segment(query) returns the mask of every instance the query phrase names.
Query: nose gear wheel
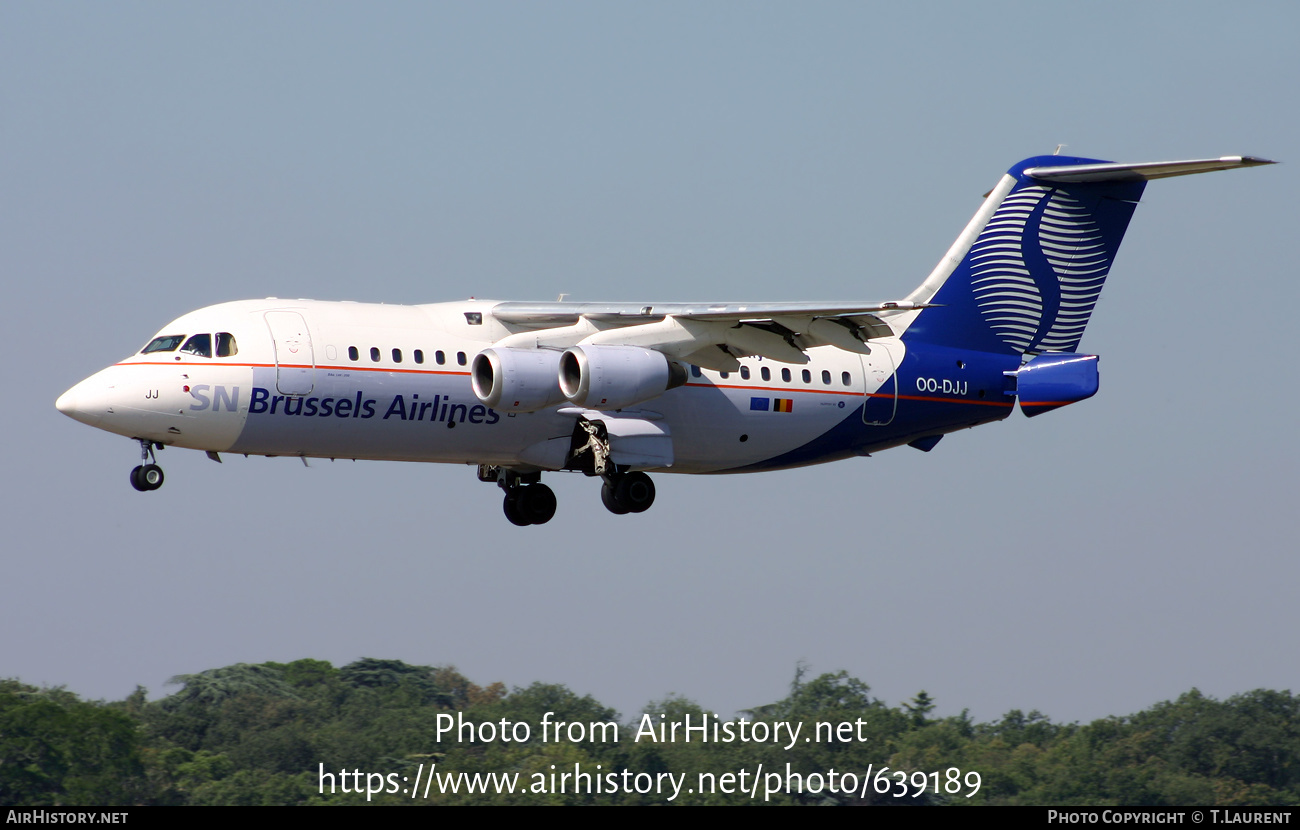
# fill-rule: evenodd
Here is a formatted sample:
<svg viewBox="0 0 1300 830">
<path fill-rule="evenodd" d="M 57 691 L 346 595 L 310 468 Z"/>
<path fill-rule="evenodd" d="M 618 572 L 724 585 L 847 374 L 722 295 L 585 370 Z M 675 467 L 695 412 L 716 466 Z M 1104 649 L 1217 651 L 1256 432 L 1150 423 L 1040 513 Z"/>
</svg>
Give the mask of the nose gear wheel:
<svg viewBox="0 0 1300 830">
<path fill-rule="evenodd" d="M 165 477 L 162 468 L 156 464 L 154 453 L 155 446 L 160 449 L 164 446 L 145 439 L 137 439 L 141 446 L 141 456 L 142 464 L 132 469 L 129 478 L 131 485 L 138 491 L 145 492 L 156 490 L 162 486 Z"/>
</svg>

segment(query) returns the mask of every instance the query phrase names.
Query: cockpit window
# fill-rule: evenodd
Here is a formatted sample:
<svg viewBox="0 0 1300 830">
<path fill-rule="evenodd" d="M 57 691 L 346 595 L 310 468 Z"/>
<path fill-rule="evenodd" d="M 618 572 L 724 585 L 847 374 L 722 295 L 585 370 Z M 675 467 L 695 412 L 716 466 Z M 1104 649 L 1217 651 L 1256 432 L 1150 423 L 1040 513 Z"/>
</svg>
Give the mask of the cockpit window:
<svg viewBox="0 0 1300 830">
<path fill-rule="evenodd" d="M 221 332 L 216 334 L 217 342 L 217 357 L 228 357 L 236 355 L 238 352 L 237 344 L 233 335 L 225 332 Z"/>
<path fill-rule="evenodd" d="M 175 351 L 184 339 L 185 335 L 171 335 L 161 336 L 154 339 L 141 351 L 141 354 L 147 354 L 157 352 L 168 352 Z"/>
<path fill-rule="evenodd" d="M 205 357 L 212 357 L 211 338 L 210 334 L 205 333 L 203 334 L 197 334 L 189 338 L 181 349 L 182 353 Z"/>
</svg>

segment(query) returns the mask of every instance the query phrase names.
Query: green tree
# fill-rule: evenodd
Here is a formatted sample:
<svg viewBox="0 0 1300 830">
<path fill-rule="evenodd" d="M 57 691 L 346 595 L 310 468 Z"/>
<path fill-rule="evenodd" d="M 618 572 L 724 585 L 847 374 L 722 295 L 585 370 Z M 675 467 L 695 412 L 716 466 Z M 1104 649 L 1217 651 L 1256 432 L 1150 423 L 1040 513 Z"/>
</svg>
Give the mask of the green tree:
<svg viewBox="0 0 1300 830">
<path fill-rule="evenodd" d="M 208 670 L 194 674 L 177 675 L 168 680 L 168 685 L 181 685 L 182 689 L 162 701 L 165 707 L 176 708 L 192 703 L 213 705 L 238 695 L 253 693 L 274 697 L 296 698 L 294 690 L 285 680 L 282 670 L 273 665 L 257 665 L 241 663 L 222 668 Z"/>
<path fill-rule="evenodd" d="M 936 707 L 933 700 L 923 688 L 910 702 L 903 704 L 903 708 L 909 715 L 914 726 L 919 727 L 924 726 L 928 721 L 928 715 Z"/>
<path fill-rule="evenodd" d="M 135 723 L 127 714 L 98 704 L 84 702 L 61 690 L 40 690 L 8 680 L 0 683 L 0 805 L 9 806 L 111 805 L 131 803 L 141 795 L 144 785 L 139 736 Z"/>
</svg>

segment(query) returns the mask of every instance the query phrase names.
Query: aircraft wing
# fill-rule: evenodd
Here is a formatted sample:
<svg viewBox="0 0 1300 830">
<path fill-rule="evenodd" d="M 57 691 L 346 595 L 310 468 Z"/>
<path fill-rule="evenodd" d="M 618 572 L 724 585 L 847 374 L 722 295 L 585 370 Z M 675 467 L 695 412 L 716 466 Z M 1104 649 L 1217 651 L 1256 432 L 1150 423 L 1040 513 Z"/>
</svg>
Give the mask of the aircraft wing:
<svg viewBox="0 0 1300 830">
<path fill-rule="evenodd" d="M 922 307 L 905 301 L 870 303 L 745 303 L 733 304 L 711 303 L 645 303 L 499 302 L 491 308 L 493 316 L 504 323 L 532 328 L 544 328 L 575 323 L 582 317 L 603 321 L 622 321 L 628 325 L 661 320 L 667 316 L 719 322 L 735 322 L 753 319 L 769 319 L 778 316 L 840 317 L 910 309 Z"/>
<path fill-rule="evenodd" d="M 889 336 L 894 333 L 887 320 L 896 313 L 927 307 L 909 300 L 877 303 L 579 303 L 561 302 L 539 303 L 504 302 L 491 307 L 491 316 L 518 332 L 498 342 L 496 346 L 522 348 L 564 348 L 580 344 L 629 345 L 658 350 L 669 356 L 722 372 L 738 370 L 738 358 L 756 354 L 782 363 L 807 364 L 806 348 L 831 345 L 851 351 L 868 352 L 867 340 Z"/>
</svg>

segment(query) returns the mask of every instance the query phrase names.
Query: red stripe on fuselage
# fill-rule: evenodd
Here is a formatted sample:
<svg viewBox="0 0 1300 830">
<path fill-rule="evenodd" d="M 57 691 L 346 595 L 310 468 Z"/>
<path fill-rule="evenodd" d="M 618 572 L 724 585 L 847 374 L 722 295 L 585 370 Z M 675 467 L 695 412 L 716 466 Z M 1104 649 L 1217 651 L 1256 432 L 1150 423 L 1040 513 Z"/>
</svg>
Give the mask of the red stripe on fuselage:
<svg viewBox="0 0 1300 830">
<path fill-rule="evenodd" d="M 168 363 L 155 362 L 132 361 L 115 364 L 117 366 L 205 367 L 210 368 L 224 367 L 239 368 L 273 368 L 310 369 L 342 371 L 379 372 L 436 375 L 469 376 L 470 371 L 395 368 L 343 365 L 251 363 L 215 362 L 196 362 L 180 361 Z"/>
</svg>

